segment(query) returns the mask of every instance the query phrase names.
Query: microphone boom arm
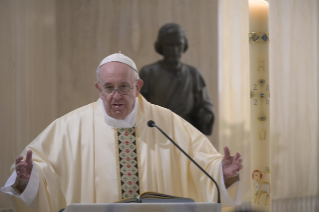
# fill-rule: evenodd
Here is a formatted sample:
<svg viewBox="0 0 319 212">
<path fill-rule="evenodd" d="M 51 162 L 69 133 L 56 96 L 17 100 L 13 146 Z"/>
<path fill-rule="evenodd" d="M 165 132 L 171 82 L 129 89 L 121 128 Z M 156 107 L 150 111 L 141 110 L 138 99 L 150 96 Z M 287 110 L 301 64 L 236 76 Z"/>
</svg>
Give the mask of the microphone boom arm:
<svg viewBox="0 0 319 212">
<path fill-rule="evenodd" d="M 162 134 L 172 142 L 179 150 L 193 162 L 200 170 L 206 174 L 206 176 L 212 180 L 216 186 L 217 187 L 218 199 L 217 203 L 220 203 L 220 194 L 219 187 L 215 180 L 199 165 L 184 151 L 181 147 L 177 144 L 165 133 L 152 121 L 151 120 L 148 122 L 148 126 L 151 127 L 152 127 L 152 126 L 157 128 L 161 133 L 162 131 Z"/>
</svg>

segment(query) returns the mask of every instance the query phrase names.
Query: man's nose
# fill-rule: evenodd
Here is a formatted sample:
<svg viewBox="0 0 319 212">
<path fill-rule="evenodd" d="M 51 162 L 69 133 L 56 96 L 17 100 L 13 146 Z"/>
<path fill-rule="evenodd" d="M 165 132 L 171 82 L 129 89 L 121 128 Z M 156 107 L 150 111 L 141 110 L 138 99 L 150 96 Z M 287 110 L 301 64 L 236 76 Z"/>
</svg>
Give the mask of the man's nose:
<svg viewBox="0 0 319 212">
<path fill-rule="evenodd" d="M 123 96 L 121 95 L 119 89 L 118 91 L 117 89 L 113 91 L 113 99 L 118 100 Z"/>
</svg>

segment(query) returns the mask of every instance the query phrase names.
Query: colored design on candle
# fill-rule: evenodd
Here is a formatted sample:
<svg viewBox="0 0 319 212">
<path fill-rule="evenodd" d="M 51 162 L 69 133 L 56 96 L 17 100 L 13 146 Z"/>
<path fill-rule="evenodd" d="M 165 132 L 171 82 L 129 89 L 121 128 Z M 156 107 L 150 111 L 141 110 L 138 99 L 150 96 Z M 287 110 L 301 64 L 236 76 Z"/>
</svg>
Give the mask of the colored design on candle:
<svg viewBox="0 0 319 212">
<path fill-rule="evenodd" d="M 251 141 L 251 167 L 254 167 L 252 171 L 253 176 L 253 188 L 251 191 L 251 209 L 254 211 L 258 211 L 271 212 L 271 207 L 269 207 L 271 200 L 270 188 L 271 182 L 271 177 L 269 168 L 263 172 L 264 167 L 269 167 L 271 158 L 270 143 L 270 115 L 269 100 L 270 96 L 269 87 L 269 42 L 270 42 L 268 21 L 269 13 L 269 2 L 262 0 L 249 0 L 249 28 L 248 35 L 249 47 L 250 75 L 251 107 L 250 119 L 251 133 L 250 137 Z"/>
<path fill-rule="evenodd" d="M 265 170 L 265 174 L 271 174 L 271 171 L 269 167 L 266 167 Z"/>
<path fill-rule="evenodd" d="M 260 121 L 266 121 L 267 119 L 268 118 L 264 115 L 260 115 L 262 116 L 258 116 L 257 119 Z"/>
<path fill-rule="evenodd" d="M 259 81 L 258 79 L 258 83 L 262 86 L 261 87 L 265 84 L 266 81 L 264 79 L 260 79 Z"/>
<path fill-rule="evenodd" d="M 254 203 L 260 204 L 260 199 L 264 193 L 265 195 L 266 193 L 265 205 L 271 206 L 270 205 L 270 195 L 271 187 L 270 182 L 266 181 L 265 180 L 266 177 L 270 178 L 270 171 L 269 167 L 266 167 L 265 170 L 264 175 L 261 171 L 257 170 L 254 170 L 252 174 L 253 185 L 255 192 L 254 199 Z"/>
<path fill-rule="evenodd" d="M 250 44 L 259 43 L 268 43 L 269 41 L 269 33 L 267 32 L 252 32 L 248 34 L 249 36 L 249 42 Z"/>
</svg>

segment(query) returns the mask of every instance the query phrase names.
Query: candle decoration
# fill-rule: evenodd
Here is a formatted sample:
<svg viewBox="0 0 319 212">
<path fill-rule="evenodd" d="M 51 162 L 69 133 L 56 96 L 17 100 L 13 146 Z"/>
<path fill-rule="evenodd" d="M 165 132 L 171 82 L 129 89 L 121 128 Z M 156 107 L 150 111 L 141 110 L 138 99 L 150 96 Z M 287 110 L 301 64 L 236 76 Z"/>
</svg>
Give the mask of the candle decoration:
<svg viewBox="0 0 319 212">
<path fill-rule="evenodd" d="M 249 41 L 250 69 L 250 121 L 251 159 L 252 187 L 251 192 L 251 207 L 253 211 L 271 211 L 271 187 L 270 154 L 270 110 L 269 63 L 269 36 L 268 23 L 269 3 L 263 0 L 249 0 L 249 31 L 248 35 Z"/>
</svg>

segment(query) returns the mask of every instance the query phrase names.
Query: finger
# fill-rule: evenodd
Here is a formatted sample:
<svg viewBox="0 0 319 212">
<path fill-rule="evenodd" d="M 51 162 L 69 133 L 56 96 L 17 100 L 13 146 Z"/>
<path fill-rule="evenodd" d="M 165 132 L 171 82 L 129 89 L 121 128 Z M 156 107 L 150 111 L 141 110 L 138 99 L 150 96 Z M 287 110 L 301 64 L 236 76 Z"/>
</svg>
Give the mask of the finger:
<svg viewBox="0 0 319 212">
<path fill-rule="evenodd" d="M 23 166 L 24 167 L 28 165 L 25 161 L 21 161 L 20 163 L 16 165 L 16 170 L 20 170 Z"/>
<path fill-rule="evenodd" d="M 230 156 L 230 151 L 228 147 L 226 145 L 224 148 L 224 154 L 226 158 L 229 158 Z"/>
<path fill-rule="evenodd" d="M 240 166 L 238 165 L 243 163 L 242 162 L 238 161 L 241 159 L 234 161 L 234 165 L 236 166 Z"/>
<path fill-rule="evenodd" d="M 240 164 L 238 164 L 238 166 L 237 170 L 239 171 L 244 168 L 243 167 L 243 166 L 240 162 Z"/>
<path fill-rule="evenodd" d="M 233 170 L 238 171 L 240 171 L 243 167 L 244 166 L 240 163 L 236 163 L 238 164 L 234 165 Z"/>
<path fill-rule="evenodd" d="M 26 159 L 27 164 L 32 164 L 32 150 L 28 150 L 27 152 Z"/>
<path fill-rule="evenodd" d="M 231 177 L 237 176 L 239 173 L 239 171 L 233 170 L 232 170 L 230 174 Z"/>
<path fill-rule="evenodd" d="M 26 162 L 22 160 L 23 161 L 19 161 L 21 162 L 16 166 L 22 167 L 27 165 L 27 163 Z"/>
<path fill-rule="evenodd" d="M 19 172 L 20 172 L 23 176 L 26 171 L 25 167 L 22 167 Z"/>
<path fill-rule="evenodd" d="M 240 163 L 242 163 L 243 160 L 242 157 L 239 157 L 236 161 Z"/>
<path fill-rule="evenodd" d="M 16 170 L 19 171 L 20 171 L 20 170 L 22 166 L 22 164 L 20 162 L 17 166 L 16 164 Z"/>
<path fill-rule="evenodd" d="M 234 157 L 234 160 L 236 160 L 240 157 L 240 153 L 238 151 Z"/>
<path fill-rule="evenodd" d="M 23 156 L 18 156 L 16 159 L 16 165 L 20 163 L 23 158 Z"/>
<path fill-rule="evenodd" d="M 24 172 L 20 170 L 20 171 L 17 172 L 17 176 L 20 178 L 22 178 L 24 174 Z"/>
</svg>

